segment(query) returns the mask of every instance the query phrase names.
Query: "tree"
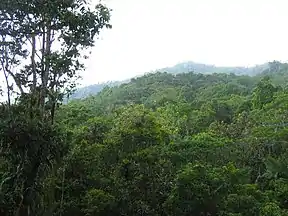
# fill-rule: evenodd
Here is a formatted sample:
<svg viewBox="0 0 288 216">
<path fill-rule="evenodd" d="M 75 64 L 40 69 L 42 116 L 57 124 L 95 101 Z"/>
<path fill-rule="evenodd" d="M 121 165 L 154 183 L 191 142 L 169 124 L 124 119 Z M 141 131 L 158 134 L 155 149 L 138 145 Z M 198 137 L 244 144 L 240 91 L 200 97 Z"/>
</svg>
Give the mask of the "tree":
<svg viewBox="0 0 288 216">
<path fill-rule="evenodd" d="M 0 4 L 0 40 L 1 45 L 0 52 L 1 57 L 0 61 L 6 80 L 6 87 L 9 93 L 8 98 L 10 102 L 10 93 L 14 90 L 13 86 L 16 85 L 18 89 L 17 92 L 21 94 L 22 100 L 29 101 L 29 106 L 37 111 L 43 119 L 47 116 L 47 111 L 49 111 L 48 118 L 53 122 L 57 102 L 63 99 L 64 94 L 69 93 L 71 89 L 75 86 L 75 81 L 78 77 L 77 72 L 85 67 L 80 60 L 81 57 L 87 57 L 83 51 L 93 46 L 95 36 L 99 34 L 100 30 L 105 27 L 112 27 L 109 23 L 110 17 L 110 10 L 102 4 L 97 4 L 95 10 L 91 10 L 89 4 L 84 0 L 70 0 L 66 1 L 60 0 L 25 0 L 21 1 L 15 0 L 3 0 Z M 29 94 L 28 98 L 23 96 Z"/>
<path fill-rule="evenodd" d="M 269 103 L 273 100 L 273 96 L 277 89 L 278 88 L 274 87 L 269 76 L 264 76 L 266 77 L 262 78 L 254 89 L 253 92 L 252 104 L 254 109 L 261 109 L 265 104 Z"/>
<path fill-rule="evenodd" d="M 243 182 L 243 178 L 241 170 L 237 169 L 231 164 L 218 168 L 202 165 L 204 164 L 189 164 L 183 168 L 176 178 L 176 182 L 174 188 L 173 188 L 169 197 L 166 201 L 165 206 L 167 209 L 167 215 L 198 215 L 196 216 L 205 215 L 218 215 L 221 209 L 221 205 L 228 194 L 235 190 L 237 184 Z"/>
<path fill-rule="evenodd" d="M 88 57 L 84 51 L 93 46 L 95 38 L 104 27 L 110 28 L 110 11 L 104 4 L 98 4 L 93 11 L 86 0 L 20 0 L 2 0 L 0 4 L 0 65 L 6 81 L 7 97 L 7 104 L 0 106 L 1 111 L 0 120 L 0 155 L 7 166 L 1 169 L 2 175 L 0 190 L 1 200 L 1 214 L 7 215 L 26 216 L 40 215 L 43 213 L 44 181 L 49 172 L 56 173 L 67 150 L 65 145 L 68 141 L 66 134 L 58 124 L 54 124 L 54 117 L 57 106 L 62 100 L 64 95 L 72 91 L 78 77 L 78 72 L 85 68 L 81 59 Z M 16 93 L 16 104 L 11 104 L 12 93 Z"/>
<path fill-rule="evenodd" d="M 31 215 L 39 215 L 39 212 L 42 211 L 42 193 L 44 185 L 43 182 L 48 173 L 60 163 L 67 150 L 65 143 L 66 136 L 61 128 L 40 122 L 36 120 L 31 121 L 22 111 L 22 107 L 18 108 L 13 106 L 13 112 L 17 117 L 13 118 L 9 117 L 8 111 L 1 113 L 0 120 L 0 154 L 1 162 L 7 165 L 1 168 L 1 178 L 0 195 L 1 199 L 0 206 L 0 211 L 6 215 L 26 216 Z"/>
</svg>

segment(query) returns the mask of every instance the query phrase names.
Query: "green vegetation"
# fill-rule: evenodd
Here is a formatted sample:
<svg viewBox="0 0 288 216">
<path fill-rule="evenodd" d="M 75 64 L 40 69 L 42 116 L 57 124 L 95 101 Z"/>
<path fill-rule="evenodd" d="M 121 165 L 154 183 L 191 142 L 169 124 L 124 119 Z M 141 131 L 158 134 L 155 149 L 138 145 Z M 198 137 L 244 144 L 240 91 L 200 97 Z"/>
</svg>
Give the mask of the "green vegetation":
<svg viewBox="0 0 288 216">
<path fill-rule="evenodd" d="M 158 71 L 172 73 L 176 74 L 179 73 L 190 72 L 192 71 L 196 73 L 210 74 L 213 73 L 226 73 L 228 74 L 233 73 L 237 75 L 256 75 L 260 73 L 264 70 L 268 68 L 268 64 L 257 65 L 252 67 L 219 67 L 211 65 L 204 64 L 192 62 L 193 61 L 187 61 L 189 62 L 185 62 L 179 63 L 171 67 L 159 69 Z"/>
<path fill-rule="evenodd" d="M 79 73 L 84 67 L 82 59 L 87 57 L 85 51 L 94 45 L 94 39 L 104 27 L 110 28 L 110 10 L 101 4 L 97 4 L 96 8 L 92 10 L 85 0 L 49 0 L 45 1 L 39 0 L 0 0 L 0 63 L 1 73 L 5 79 L 5 86 L 1 86 L 1 93 L 5 92 L 6 103 L 1 104 L 0 109 L 0 214 L 6 216 L 32 216 L 62 214 L 65 205 L 63 196 L 60 204 L 56 198 L 64 189 L 59 189 L 57 176 L 60 170 L 67 165 L 63 161 L 71 150 L 69 140 L 70 136 L 67 130 L 55 120 L 55 114 L 64 96 L 71 93 Z"/>
<path fill-rule="evenodd" d="M 57 118 L 60 124 L 64 124 L 71 133 L 71 150 L 65 161 L 66 166 L 64 183 L 58 187 L 64 187 L 64 214 L 73 214 L 70 210 L 77 211 L 74 215 L 113 215 L 276 215 L 288 215 L 287 199 L 288 195 L 287 126 L 288 93 L 283 81 L 278 82 L 280 75 L 284 81 L 288 74 L 288 68 L 284 63 L 282 70 L 275 70 L 270 63 L 271 68 L 254 77 L 223 74 L 215 74 L 207 75 L 191 73 L 176 74 L 160 73 L 149 74 L 117 87 L 107 87 L 97 95 L 81 100 L 75 100 L 60 108 Z M 283 73 L 285 66 L 287 72 Z"/>
<path fill-rule="evenodd" d="M 2 0 L 0 4 L 1 44 L 1 70 L 6 78 L 7 102 L 0 105 L 0 214 L 6 216 L 98 216 L 105 215 L 198 216 L 288 216 L 288 150 L 287 146 L 288 118 L 287 65 L 272 61 L 262 73 L 254 76 L 219 73 L 210 74 L 192 73 L 156 73 L 133 79 L 128 83 L 112 87 L 105 87 L 99 94 L 80 100 L 74 100 L 62 106 L 63 95 L 71 93 L 79 70 L 83 68 L 80 60 L 84 50 L 92 46 L 96 35 L 105 27 L 109 27 L 110 11 L 101 3 L 92 12 L 84 1 L 50 0 L 44 8 L 41 1 L 21 1 Z M 58 38 L 62 44 L 61 50 L 56 50 Z M 22 69 L 24 59 L 28 60 Z"/>
<path fill-rule="evenodd" d="M 283 80 L 282 77 L 286 75 L 281 76 L 280 71 L 285 72 L 287 67 L 286 65 L 276 61 L 272 62 L 263 64 L 262 65 L 258 65 L 251 67 L 218 67 L 211 65 L 202 64 L 193 62 L 185 62 L 174 65 L 176 66 L 168 67 L 164 68 L 153 71 L 151 73 L 161 72 L 165 72 L 173 74 L 185 73 L 189 73 L 191 72 L 195 73 L 208 74 L 220 73 L 231 74 L 246 76 L 261 76 L 261 72 L 263 76 L 263 71 L 269 72 L 270 68 L 273 71 L 278 71 L 278 76 L 275 77 L 278 83 L 280 82 L 285 83 L 286 80 Z M 70 100 L 73 99 L 82 99 L 92 95 L 95 95 L 105 88 L 107 86 L 109 87 L 118 86 L 124 83 L 127 83 L 131 80 L 125 80 L 119 81 L 102 83 L 86 86 L 78 89 L 70 96 Z"/>
</svg>

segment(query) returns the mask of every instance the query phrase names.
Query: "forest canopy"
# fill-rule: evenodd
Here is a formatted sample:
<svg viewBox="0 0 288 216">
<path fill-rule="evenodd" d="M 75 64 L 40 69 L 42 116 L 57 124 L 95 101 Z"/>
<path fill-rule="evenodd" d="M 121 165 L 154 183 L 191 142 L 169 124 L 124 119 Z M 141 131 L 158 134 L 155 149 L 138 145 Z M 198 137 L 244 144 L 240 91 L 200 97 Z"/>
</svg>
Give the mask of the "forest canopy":
<svg viewBox="0 0 288 216">
<path fill-rule="evenodd" d="M 1 73 L 5 77 L 6 101 L 0 105 L 0 215 L 9 216 L 97 216 L 105 215 L 196 216 L 288 216 L 288 153 L 287 149 L 288 103 L 287 81 L 288 65 L 275 61 L 255 76 L 220 73 L 209 74 L 189 72 L 168 73 L 164 72 L 151 73 L 114 87 L 105 87 L 99 94 L 64 104 L 62 99 L 71 93 L 79 74 L 84 67 L 80 60 L 86 56 L 84 51 L 92 47 L 102 28 L 110 28 L 110 9 L 100 3 L 93 9 L 83 0 L 72 1 L 52 0 L 45 1 L 35 0 L 1 0 L 0 5 L 0 53 Z M 57 49 L 58 38 L 62 48 Z M 13 94 L 16 100 L 11 100 Z"/>
<path fill-rule="evenodd" d="M 113 87 L 107 87 L 98 94 L 81 100 L 74 100 L 60 107 L 57 119 L 71 131 L 73 151 L 65 162 L 67 166 L 65 177 L 66 214 L 73 214 L 69 209 L 77 209 L 77 215 L 94 215 L 228 215 L 287 215 L 288 184 L 287 179 L 287 130 L 288 122 L 287 115 L 288 97 L 286 84 L 288 68 L 284 63 L 282 70 L 266 70 L 254 77 L 220 73 L 216 74 L 184 73 L 175 74 L 163 73 L 152 73 L 132 80 L 128 83 Z"/>
</svg>

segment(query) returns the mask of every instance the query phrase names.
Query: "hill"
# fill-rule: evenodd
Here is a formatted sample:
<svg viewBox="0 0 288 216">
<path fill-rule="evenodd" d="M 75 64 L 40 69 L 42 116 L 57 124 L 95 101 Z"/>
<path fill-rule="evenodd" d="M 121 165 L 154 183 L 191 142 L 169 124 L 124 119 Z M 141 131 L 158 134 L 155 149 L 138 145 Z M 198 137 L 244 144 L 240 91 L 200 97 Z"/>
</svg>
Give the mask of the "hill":
<svg viewBox="0 0 288 216">
<path fill-rule="evenodd" d="M 163 72 L 173 73 L 174 74 L 179 73 L 192 72 L 205 74 L 220 73 L 226 73 L 228 74 L 233 73 L 237 75 L 248 75 L 252 76 L 256 75 L 260 73 L 264 70 L 268 68 L 268 63 L 262 64 L 263 65 L 258 65 L 251 67 L 217 67 L 217 66 L 198 63 L 191 61 L 187 61 L 189 62 L 183 62 L 175 65 L 171 67 L 161 68 L 163 69 L 158 69 L 158 71 Z"/>
<path fill-rule="evenodd" d="M 271 64 L 268 69 L 254 76 L 219 73 L 210 74 L 192 73 L 180 73 L 174 74 L 162 72 L 147 74 L 120 85 L 103 89 L 99 94 L 80 100 L 75 100 L 65 105 L 61 106 L 56 118 L 59 125 L 67 129 L 70 135 L 67 139 L 71 150 L 63 165 L 65 172 L 65 179 L 61 170 L 54 181 L 48 181 L 50 188 L 60 188 L 54 196 L 64 204 L 59 207 L 57 216 L 86 215 L 86 212 L 94 212 L 88 215 L 145 215 L 153 216 L 198 215 L 239 215 L 248 216 L 253 215 L 272 216 L 288 215 L 287 199 L 288 195 L 288 160 L 287 124 L 288 94 L 285 85 L 288 80 L 287 64 Z M 71 209 L 80 214 L 71 214 Z"/>
<path fill-rule="evenodd" d="M 173 66 L 155 70 L 151 73 L 161 72 L 165 72 L 173 74 L 184 73 L 190 72 L 206 74 L 221 73 L 231 74 L 232 73 L 238 75 L 246 75 L 253 76 L 258 74 L 268 68 L 268 63 L 251 67 L 218 67 L 211 65 L 204 64 L 192 62 L 191 60 L 187 62 L 180 63 Z M 109 82 L 91 85 L 81 88 L 77 89 L 75 93 L 71 97 L 71 99 L 79 99 L 84 98 L 90 95 L 94 95 L 98 93 L 106 86 L 110 87 L 117 86 L 130 81 L 131 80 L 125 80 L 123 81 Z"/>
<path fill-rule="evenodd" d="M 127 80 L 123 81 L 119 81 L 111 82 L 113 81 L 107 82 L 96 84 L 91 85 L 87 86 L 77 89 L 71 97 L 71 99 L 79 99 L 84 98 L 89 96 L 94 95 L 98 93 L 102 90 L 107 86 L 110 87 L 117 86 L 130 81 L 131 80 Z"/>
<path fill-rule="evenodd" d="M 130 104 L 143 104 L 152 108 L 162 105 L 168 102 L 171 103 L 174 101 L 185 101 L 190 103 L 192 102 L 200 106 L 205 103 L 207 99 L 221 100 L 231 96 L 232 95 L 242 97 L 249 95 L 252 91 L 256 84 L 258 82 L 265 77 L 268 76 L 272 83 L 279 86 L 286 87 L 288 82 L 288 64 L 284 64 L 277 62 L 269 62 L 269 68 L 254 76 L 244 75 L 237 75 L 233 73 L 220 73 L 206 74 L 190 72 L 191 73 L 175 73 L 159 72 L 149 73 L 141 77 L 133 78 L 129 81 L 114 83 L 107 83 L 106 88 L 102 85 L 102 91 L 98 88 L 98 94 L 93 94 L 89 86 L 85 88 L 90 90 L 90 97 L 84 97 L 85 93 L 77 99 L 88 98 L 82 101 L 85 105 L 89 100 L 95 107 L 94 109 L 100 112 L 114 109 L 119 106 Z"/>
</svg>

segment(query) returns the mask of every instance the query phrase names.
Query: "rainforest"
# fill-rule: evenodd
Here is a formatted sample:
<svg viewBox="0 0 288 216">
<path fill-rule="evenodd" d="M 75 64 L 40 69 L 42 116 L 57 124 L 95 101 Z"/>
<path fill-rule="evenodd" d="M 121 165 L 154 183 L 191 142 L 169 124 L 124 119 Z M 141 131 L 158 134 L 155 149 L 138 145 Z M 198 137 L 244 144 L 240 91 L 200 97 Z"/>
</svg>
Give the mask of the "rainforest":
<svg viewBox="0 0 288 216">
<path fill-rule="evenodd" d="M 272 60 L 256 74 L 237 74 L 219 69 L 215 71 L 178 71 L 174 73 L 168 70 L 149 73 L 118 85 L 103 87 L 99 92 L 84 98 L 74 99 L 62 104 L 66 95 L 72 95 L 80 71 L 85 68 L 80 57 L 86 57 L 83 52 L 93 46 L 95 38 L 103 28 L 110 28 L 110 10 L 104 5 L 98 4 L 93 12 L 87 6 L 86 1 L 34 0 L 0 0 L 1 45 L 0 49 L 1 71 L 5 82 L 1 84 L 2 96 L 5 100 L 0 104 L 0 216 L 133 216 L 284 216 L 288 214 L 288 64 Z M 61 50 L 53 49 L 56 40 L 61 41 Z"/>
</svg>

